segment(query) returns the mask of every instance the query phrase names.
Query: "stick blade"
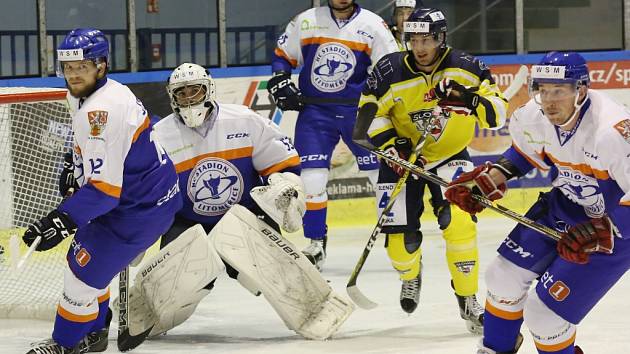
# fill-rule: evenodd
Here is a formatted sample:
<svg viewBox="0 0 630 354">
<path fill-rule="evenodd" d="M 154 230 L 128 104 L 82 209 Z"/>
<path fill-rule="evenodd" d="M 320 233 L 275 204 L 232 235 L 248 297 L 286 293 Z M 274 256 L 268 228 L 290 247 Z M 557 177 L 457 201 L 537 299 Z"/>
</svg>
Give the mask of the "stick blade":
<svg viewBox="0 0 630 354">
<path fill-rule="evenodd" d="M 372 301 L 365 296 L 359 289 L 356 285 L 351 285 L 346 288 L 348 295 L 355 304 L 359 307 L 363 309 L 368 310 L 376 308 L 378 304 Z"/>
</svg>

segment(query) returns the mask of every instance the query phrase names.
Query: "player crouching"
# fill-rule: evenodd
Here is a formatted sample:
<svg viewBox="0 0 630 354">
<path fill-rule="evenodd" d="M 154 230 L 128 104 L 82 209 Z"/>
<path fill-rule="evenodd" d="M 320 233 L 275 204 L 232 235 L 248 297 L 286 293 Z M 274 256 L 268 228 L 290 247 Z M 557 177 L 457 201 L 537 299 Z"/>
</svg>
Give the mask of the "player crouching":
<svg viewBox="0 0 630 354">
<path fill-rule="evenodd" d="M 215 99 L 215 83 L 203 67 L 195 64 L 186 63 L 173 70 L 167 87 L 174 113 L 156 124 L 154 135 L 175 163 L 185 204 L 171 228 L 162 238 L 161 251 L 141 266 L 130 293 L 130 322 L 129 335 L 134 336 L 150 330 L 149 337 L 163 333 L 182 323 L 191 316 L 199 302 L 211 291 L 217 278 L 224 270 L 254 295 L 263 294 L 290 329 L 309 339 L 325 339 L 331 336 L 353 311 L 354 306 L 334 292 L 317 270 L 294 245 L 281 236 L 279 224 L 285 231 L 294 232 L 301 228 L 305 205 L 304 187 L 299 177 L 300 167 L 299 157 L 289 138 L 284 135 L 274 123 L 241 105 L 218 103 Z"/>
</svg>

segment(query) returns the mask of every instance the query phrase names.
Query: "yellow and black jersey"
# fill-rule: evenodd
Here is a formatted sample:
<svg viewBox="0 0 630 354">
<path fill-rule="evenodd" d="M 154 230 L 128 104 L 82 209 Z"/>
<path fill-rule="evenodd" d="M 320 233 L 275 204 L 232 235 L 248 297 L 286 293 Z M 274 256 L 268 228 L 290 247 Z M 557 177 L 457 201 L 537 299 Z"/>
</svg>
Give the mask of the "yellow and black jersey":
<svg viewBox="0 0 630 354">
<path fill-rule="evenodd" d="M 392 143 L 396 137 L 408 137 L 416 145 L 423 135 L 422 122 L 433 116 L 433 111 L 439 102 L 430 91 L 443 79 L 449 78 L 467 87 L 477 87 L 476 93 L 480 96 L 480 102 L 475 112 L 470 115 L 452 112 L 448 117 L 441 115 L 433 120 L 421 152 L 424 157 L 430 162 L 443 160 L 463 150 L 473 138 L 476 122 L 480 128 L 497 129 L 502 127 L 506 119 L 507 111 L 507 102 L 491 76 L 489 68 L 478 59 L 473 56 L 458 50 L 447 48 L 438 61 L 438 64 L 432 73 L 427 74 L 417 70 L 412 52 L 399 52 L 386 55 L 378 61 L 368 79 L 359 103 L 360 107 L 369 102 L 378 103 L 378 110 L 368 132 L 370 140 L 377 146 L 384 147 Z"/>
</svg>

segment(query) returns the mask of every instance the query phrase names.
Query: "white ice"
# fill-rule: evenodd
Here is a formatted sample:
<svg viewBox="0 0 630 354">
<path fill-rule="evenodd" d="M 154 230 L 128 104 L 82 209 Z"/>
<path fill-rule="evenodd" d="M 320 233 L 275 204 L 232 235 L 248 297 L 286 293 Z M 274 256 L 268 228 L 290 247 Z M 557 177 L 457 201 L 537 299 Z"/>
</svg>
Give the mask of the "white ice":
<svg viewBox="0 0 630 354">
<path fill-rule="evenodd" d="M 321 342 L 305 340 L 287 329 L 263 297 L 254 297 L 237 283 L 226 276 L 220 278 L 211 294 L 202 302 L 194 315 L 184 324 L 157 339 L 148 341 L 132 352 L 137 354 L 160 353 L 275 353 L 308 353 L 415 353 L 464 354 L 473 353 L 479 338 L 467 332 L 464 323 L 459 317 L 456 301 L 449 283 L 450 279 L 444 258 L 444 243 L 435 223 L 429 223 L 424 226 L 423 258 L 424 268 L 423 283 L 419 308 L 410 316 L 401 311 L 398 301 L 400 283 L 387 258 L 381 238 L 373 250 L 358 280 L 358 286 L 368 297 L 380 304 L 377 308 L 369 311 L 357 309 L 332 340 Z M 624 330 L 628 325 L 630 284 L 626 276 L 613 288 L 579 326 L 577 342 L 587 354 L 614 353 L 630 353 L 630 338 Z M 346 281 L 371 231 L 371 227 L 367 225 L 363 228 L 339 228 L 331 230 L 328 248 L 328 257 L 323 274 L 337 292 L 345 294 Z M 28 320 L 0 320 L 0 354 L 26 353 L 31 342 L 50 337 L 52 323 Z M 480 220 L 478 235 L 481 261 L 480 294 L 483 302 L 485 290 L 482 270 L 496 254 L 495 250 L 513 224 L 500 219 L 490 218 Z M 518 354 L 536 353 L 528 331 L 524 327 L 525 342 Z M 116 353 L 116 329 L 114 324 L 110 333 L 108 353 Z M 302 237 L 291 237 L 292 241 L 301 247 L 307 243 Z"/>
</svg>

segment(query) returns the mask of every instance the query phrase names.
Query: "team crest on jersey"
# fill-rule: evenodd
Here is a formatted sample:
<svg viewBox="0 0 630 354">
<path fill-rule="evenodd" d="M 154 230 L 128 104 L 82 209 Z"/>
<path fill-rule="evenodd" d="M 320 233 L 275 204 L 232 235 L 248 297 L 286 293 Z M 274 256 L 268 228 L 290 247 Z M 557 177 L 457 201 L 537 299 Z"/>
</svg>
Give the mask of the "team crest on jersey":
<svg viewBox="0 0 630 354">
<path fill-rule="evenodd" d="M 630 143 L 630 119 L 626 119 L 622 121 L 621 121 L 614 125 L 614 127 L 622 136 L 626 141 L 626 142 Z"/>
<path fill-rule="evenodd" d="M 443 132 L 448 121 L 448 116 L 438 115 L 437 117 L 434 113 L 434 109 L 424 109 L 408 113 L 412 122 L 415 124 L 416 128 L 420 133 L 425 133 L 428 129 L 428 134 L 432 136 L 436 142 L 440 138 Z M 448 112 L 442 112 L 446 115 L 448 115 Z"/>
<path fill-rule="evenodd" d="M 605 210 L 605 206 L 604 199 L 597 181 L 594 177 L 586 175 L 579 171 L 574 170 L 570 168 L 558 166 L 558 177 L 554 180 L 553 185 L 561 190 L 562 193 L 570 200 L 584 207 L 586 214 L 592 218 L 603 217 Z"/>
<path fill-rule="evenodd" d="M 102 111 L 98 110 L 96 111 L 91 111 L 87 113 L 89 123 L 91 128 L 90 131 L 90 136 L 97 136 L 101 135 L 107 123 L 108 117 L 108 111 Z"/>
<path fill-rule="evenodd" d="M 193 204 L 193 210 L 200 215 L 212 216 L 221 215 L 228 211 L 230 207 L 238 203 L 242 197 L 243 191 L 243 179 L 241 174 L 237 167 L 228 161 L 218 158 L 210 157 L 201 160 L 194 167 L 189 175 L 187 193 Z"/>
<path fill-rule="evenodd" d="M 342 43 L 331 42 L 320 45 L 314 57 L 312 66 L 311 79 L 312 84 L 319 90 L 323 92 L 337 92 L 344 89 L 348 80 L 353 74 L 356 64 L 356 58 L 352 50 Z"/>
</svg>

